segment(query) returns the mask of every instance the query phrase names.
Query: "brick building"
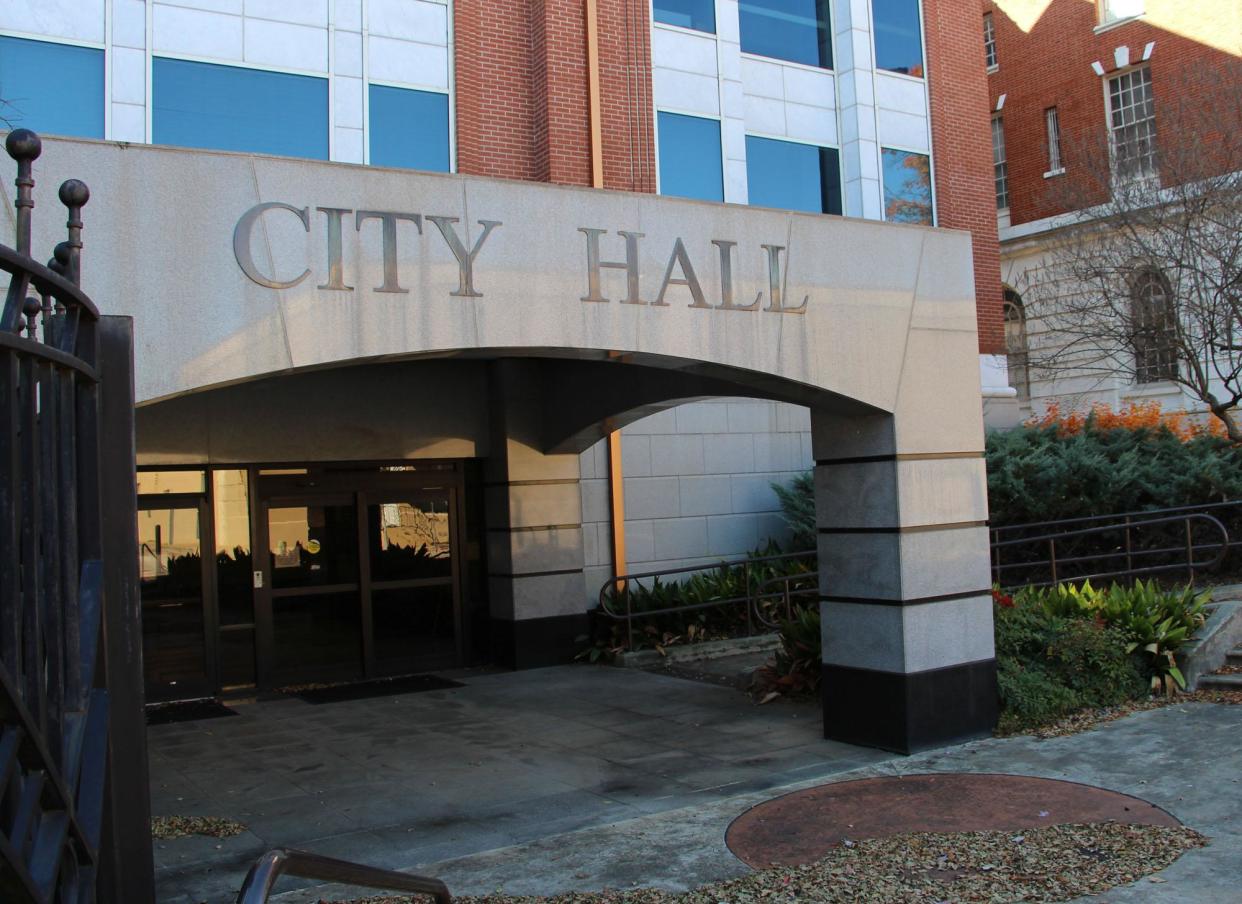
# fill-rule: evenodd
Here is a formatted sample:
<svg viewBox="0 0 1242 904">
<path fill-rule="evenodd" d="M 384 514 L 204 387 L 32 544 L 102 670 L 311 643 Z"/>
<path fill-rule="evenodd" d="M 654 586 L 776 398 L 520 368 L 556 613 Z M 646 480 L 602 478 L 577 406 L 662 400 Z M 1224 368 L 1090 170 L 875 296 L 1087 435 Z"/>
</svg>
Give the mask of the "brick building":
<svg viewBox="0 0 1242 904">
<path fill-rule="evenodd" d="M 87 234 L 98 244 L 150 235 L 179 272 L 84 270 L 95 297 L 128 296 L 139 340 L 139 496 L 151 621 L 148 693 L 163 698 L 490 660 L 524 667 L 565 660 L 602 585 L 614 574 L 717 562 L 786 535 L 772 487 L 814 466 L 835 497 L 822 513 L 827 672 L 836 735 L 904 750 L 985 730 L 994 703 L 979 405 L 1009 406 L 978 2 L 915 0 L 257 0 L 14 0 L 0 4 L 0 88 L 11 124 L 76 139 L 47 142 L 47 153 L 99 185 L 91 212 L 116 228 Z M 421 572 L 375 551 L 421 549 L 435 561 Z M 151 231 L 177 185 L 187 216 Z M 179 579 L 184 612 L 161 604 Z M 218 567 L 179 566 L 215 549 Z M 883 506 L 858 488 L 895 488 Z M 319 560 L 332 547 L 354 550 L 334 564 Z M 120 292 L 126 280 L 161 291 Z"/>
<path fill-rule="evenodd" d="M 1173 352 L 1144 353 L 1144 336 L 1120 343 L 1110 368 L 1087 365 L 1080 370 L 1039 368 L 1037 359 L 1051 360 L 1060 340 L 1045 318 L 1026 319 L 1033 295 L 1049 310 L 1059 291 L 1063 298 L 1100 291 L 1071 281 L 1054 289 L 1066 267 L 1052 250 L 1062 244 L 1072 246 L 1103 215 L 1145 204 L 1176 201 L 1178 187 L 1238 171 L 1242 164 L 1238 135 L 1242 102 L 1242 8 L 1231 0 L 1188 4 L 1165 0 L 1060 0 L 1039 4 L 990 0 L 985 3 L 981 28 L 987 61 L 1002 272 L 1011 345 L 1010 377 L 1019 394 L 1022 414 L 1040 413 L 1050 401 L 1068 407 L 1158 401 L 1165 410 L 1204 410 L 1204 404 L 1171 379 L 1177 368 Z M 1128 277 L 1138 293 L 1149 287 L 1160 297 L 1176 295 L 1175 261 L 1135 261 Z"/>
</svg>

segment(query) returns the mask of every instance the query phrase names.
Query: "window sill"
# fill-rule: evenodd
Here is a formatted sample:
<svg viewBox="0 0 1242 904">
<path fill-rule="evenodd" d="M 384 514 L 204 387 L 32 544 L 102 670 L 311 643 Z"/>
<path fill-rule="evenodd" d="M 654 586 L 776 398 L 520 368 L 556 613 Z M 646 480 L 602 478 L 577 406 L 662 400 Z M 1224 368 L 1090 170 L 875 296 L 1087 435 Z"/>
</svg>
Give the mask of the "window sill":
<svg viewBox="0 0 1242 904">
<path fill-rule="evenodd" d="M 715 40 L 719 37 L 716 32 L 697 29 L 687 26 L 682 26 L 656 21 L 652 21 L 653 28 L 665 30 L 690 36 L 701 37 Z"/>
<path fill-rule="evenodd" d="M 1146 13 L 1140 13 L 1132 16 L 1115 19 L 1095 26 L 1093 30 L 1094 34 L 1098 35 L 1133 22 L 1145 19 Z"/>
<path fill-rule="evenodd" d="M 835 70 L 830 67 L 812 64 L 749 52 L 742 51 L 739 55 L 743 61 L 749 60 L 796 68 L 811 72 L 826 73 L 832 74 Z"/>
<path fill-rule="evenodd" d="M 997 211 L 997 223 L 998 229 L 1008 228 L 1011 224 L 1010 210 L 1007 206 L 1006 208 L 999 208 Z"/>
<path fill-rule="evenodd" d="M 989 75 L 997 73 L 999 70 L 999 64 L 994 64 L 987 67 L 985 72 Z"/>
<path fill-rule="evenodd" d="M 1166 396 L 1181 396 L 1182 392 L 1180 385 L 1171 381 L 1166 380 L 1149 383 L 1132 384 L 1121 389 L 1122 398 L 1146 398 Z"/>
<path fill-rule="evenodd" d="M 1062 167 L 1044 173 L 1042 178 L 1047 179 L 1062 175 L 1067 171 Z"/>
</svg>

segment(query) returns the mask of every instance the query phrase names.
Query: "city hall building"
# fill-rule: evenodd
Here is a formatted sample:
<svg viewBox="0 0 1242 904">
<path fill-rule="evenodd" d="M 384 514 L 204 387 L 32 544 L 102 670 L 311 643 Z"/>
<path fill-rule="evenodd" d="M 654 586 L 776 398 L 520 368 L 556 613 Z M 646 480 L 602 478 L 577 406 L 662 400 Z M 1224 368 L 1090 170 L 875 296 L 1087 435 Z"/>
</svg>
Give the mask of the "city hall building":
<svg viewBox="0 0 1242 904">
<path fill-rule="evenodd" d="M 74 175 L 89 184 L 82 283 L 105 313 L 132 315 L 136 338 L 138 498 L 148 699 L 165 700 L 495 663 L 521 668 L 569 661 L 602 585 L 612 576 L 730 558 L 786 534 L 772 487 L 814 468 L 824 631 L 826 735 L 904 751 L 988 732 L 996 712 L 981 412 L 1015 404 L 1006 377 L 979 3 L 912 0 L 6 0 L 0 4 L 0 89 L 8 122 L 45 135 L 35 170 L 37 207 L 54 209 L 58 180 Z M 57 216 L 40 215 L 36 248 L 56 242 Z"/>
</svg>

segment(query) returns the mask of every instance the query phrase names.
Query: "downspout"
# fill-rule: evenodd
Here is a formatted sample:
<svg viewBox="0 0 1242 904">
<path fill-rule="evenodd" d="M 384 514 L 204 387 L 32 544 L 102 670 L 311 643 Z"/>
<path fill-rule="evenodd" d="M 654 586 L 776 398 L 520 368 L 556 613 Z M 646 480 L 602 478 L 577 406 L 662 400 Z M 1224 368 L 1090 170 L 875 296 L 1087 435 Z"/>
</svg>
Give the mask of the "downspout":
<svg viewBox="0 0 1242 904">
<path fill-rule="evenodd" d="M 591 185 L 595 188 L 604 188 L 598 25 L 598 0 L 584 0 L 585 11 L 591 162 Z M 620 430 L 610 430 L 607 435 L 612 575 L 614 579 L 626 572 L 624 481 Z"/>
</svg>

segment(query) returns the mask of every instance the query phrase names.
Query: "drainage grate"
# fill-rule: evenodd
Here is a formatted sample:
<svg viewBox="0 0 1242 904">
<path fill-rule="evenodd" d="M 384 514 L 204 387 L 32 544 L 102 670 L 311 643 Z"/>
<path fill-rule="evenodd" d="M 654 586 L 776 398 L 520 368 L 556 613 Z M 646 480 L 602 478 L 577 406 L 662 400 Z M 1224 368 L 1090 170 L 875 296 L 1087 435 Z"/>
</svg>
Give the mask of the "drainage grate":
<svg viewBox="0 0 1242 904">
<path fill-rule="evenodd" d="M 285 693 L 316 705 L 320 704 L 351 701 L 403 694 L 464 687 L 462 683 L 432 675 L 422 674 L 342 684 L 284 689 Z"/>
<path fill-rule="evenodd" d="M 229 708 L 216 699 L 206 698 L 204 699 L 149 705 L 145 707 L 146 725 L 158 725 L 239 715 L 235 710 Z"/>
</svg>

